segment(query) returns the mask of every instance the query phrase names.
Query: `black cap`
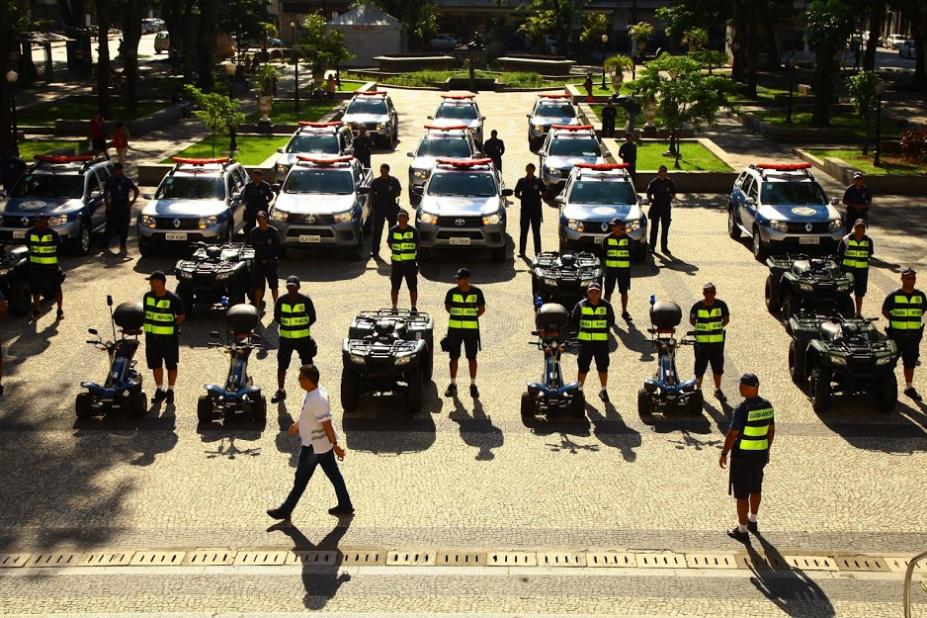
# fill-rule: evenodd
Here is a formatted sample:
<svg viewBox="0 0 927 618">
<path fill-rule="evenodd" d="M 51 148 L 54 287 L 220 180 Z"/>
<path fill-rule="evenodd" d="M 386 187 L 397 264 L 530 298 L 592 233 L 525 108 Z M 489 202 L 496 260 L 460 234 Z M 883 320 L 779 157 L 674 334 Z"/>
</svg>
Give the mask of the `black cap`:
<svg viewBox="0 0 927 618">
<path fill-rule="evenodd" d="M 256 213 L 256 217 L 258 218 L 262 218 L 267 219 L 269 216 L 266 210 L 261 210 Z"/>
<path fill-rule="evenodd" d="M 300 285 L 300 281 L 298 277 L 294 275 L 291 275 L 286 278 L 286 287 L 294 286 L 298 288 Z"/>
<path fill-rule="evenodd" d="M 610 226 L 623 225 L 625 225 L 625 221 L 623 219 L 619 218 L 613 218 L 609 223 Z"/>
<path fill-rule="evenodd" d="M 916 270 L 911 267 L 907 267 L 901 271 L 901 275 L 902 277 L 910 275 L 916 275 Z"/>
<path fill-rule="evenodd" d="M 159 280 L 166 283 L 167 278 L 165 273 L 159 270 L 155 270 L 145 279 L 149 281 L 154 280 Z"/>
<path fill-rule="evenodd" d="M 703 285 L 703 291 L 711 290 L 715 290 L 716 289 L 715 285 L 711 282 L 708 282 Z"/>
<path fill-rule="evenodd" d="M 854 222 L 854 228 L 860 226 L 865 226 L 866 224 L 865 220 L 862 218 L 857 218 Z"/>
<path fill-rule="evenodd" d="M 740 380 L 740 384 L 753 387 L 759 387 L 759 379 L 755 374 L 751 373 L 746 373 L 741 376 Z"/>
<path fill-rule="evenodd" d="M 404 215 L 407 219 L 409 216 L 409 212 L 403 209 L 400 209 L 397 213 L 397 218 L 403 217 Z"/>
<path fill-rule="evenodd" d="M 455 275 L 455 279 L 469 278 L 471 277 L 471 273 L 469 269 L 463 267 L 458 269 Z"/>
<path fill-rule="evenodd" d="M 601 291 L 601 284 L 596 281 L 590 284 L 587 289 L 590 291 L 592 290 L 596 290 Z"/>
<path fill-rule="evenodd" d="M 36 220 L 46 220 L 49 218 L 47 213 L 41 212 L 37 214 L 36 214 L 34 218 Z"/>
</svg>

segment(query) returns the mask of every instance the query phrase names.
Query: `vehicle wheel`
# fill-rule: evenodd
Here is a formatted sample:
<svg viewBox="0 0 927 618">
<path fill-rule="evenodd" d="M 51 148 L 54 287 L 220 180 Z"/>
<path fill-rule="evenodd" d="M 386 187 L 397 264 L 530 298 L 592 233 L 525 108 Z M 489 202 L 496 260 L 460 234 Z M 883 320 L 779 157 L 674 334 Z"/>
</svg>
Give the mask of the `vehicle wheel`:
<svg viewBox="0 0 927 618">
<path fill-rule="evenodd" d="M 429 344 L 421 361 L 422 365 L 423 379 L 427 382 L 432 380 L 433 374 L 433 370 L 434 354 L 431 345 Z"/>
<path fill-rule="evenodd" d="M 502 248 L 492 249 L 491 252 L 491 258 L 493 262 L 499 263 L 504 262 L 505 258 L 505 249 L 503 246 Z"/>
<path fill-rule="evenodd" d="M 637 402 L 638 406 L 638 412 L 640 416 L 649 416 L 651 413 L 651 398 L 648 392 L 642 387 L 638 392 Z"/>
<path fill-rule="evenodd" d="M 72 239 L 70 242 L 70 249 L 73 254 L 77 256 L 85 256 L 89 253 L 91 245 L 91 231 L 88 224 L 83 224 L 80 229 L 76 238 Z"/>
<path fill-rule="evenodd" d="M 423 402 L 423 389 L 424 385 L 423 368 L 419 367 L 412 371 L 408 378 L 408 391 L 409 413 L 413 415 L 418 413 L 422 410 Z"/>
<path fill-rule="evenodd" d="M 767 309 L 772 315 L 778 315 L 781 309 L 777 295 L 774 294 L 773 289 L 773 280 L 772 275 L 768 275 L 765 284 L 765 301 Z"/>
<path fill-rule="evenodd" d="M 422 199 L 419 195 L 410 192 L 409 199 L 411 205 L 413 206 L 417 206 L 421 203 Z"/>
<path fill-rule="evenodd" d="M 84 392 L 77 395 L 75 402 L 75 413 L 78 418 L 88 418 L 94 415 L 91 404 L 92 403 L 91 394 Z"/>
<path fill-rule="evenodd" d="M 351 254 L 351 258 L 358 260 L 363 260 L 368 256 L 365 250 L 364 233 L 363 226 L 359 226 L 359 231 L 358 238 L 356 246 L 352 249 Z"/>
<path fill-rule="evenodd" d="M 521 395 L 521 406 L 520 404 L 521 417 L 526 420 L 529 419 L 534 419 L 535 413 L 529 393 L 526 392 Z"/>
<path fill-rule="evenodd" d="M 789 345 L 788 358 L 789 373 L 792 380 L 796 385 L 803 386 L 806 381 L 805 373 L 799 363 L 800 355 L 797 342 L 796 340 L 792 340 Z"/>
<path fill-rule="evenodd" d="M 185 313 L 188 318 L 193 316 L 195 304 L 195 297 L 192 289 L 185 282 L 179 282 L 176 289 L 176 294 L 180 299 Z"/>
<path fill-rule="evenodd" d="M 883 414 L 888 414 L 894 411 L 897 405 L 898 391 L 897 379 L 894 373 L 892 372 L 877 380 L 873 388 L 872 394 L 875 402 L 875 407 L 877 411 Z"/>
<path fill-rule="evenodd" d="M 586 403 L 584 393 L 581 391 L 577 391 L 571 404 L 569 411 L 571 416 L 575 418 L 585 418 L 585 405 Z"/>
<path fill-rule="evenodd" d="M 141 418 L 145 417 L 148 411 L 148 401 L 145 393 L 141 391 L 138 391 L 130 394 L 128 405 L 129 411 L 132 416 L 136 418 Z"/>
<path fill-rule="evenodd" d="M 359 401 L 360 377 L 357 373 L 345 367 L 342 372 L 341 385 L 341 400 L 343 409 L 347 412 L 352 412 L 357 409 Z"/>
<path fill-rule="evenodd" d="M 816 413 L 822 413 L 826 411 L 831 399 L 830 373 L 827 369 L 823 368 L 818 365 L 812 369 L 810 377 L 810 387 L 813 407 Z"/>
<path fill-rule="evenodd" d="M 10 298 L 8 299 L 10 310 L 15 316 L 20 317 L 27 315 L 32 310 L 32 304 L 31 289 L 27 277 L 20 277 L 10 283 Z"/>
<path fill-rule="evenodd" d="M 840 298 L 837 302 L 838 310 L 844 317 L 856 317 L 856 308 L 854 300 L 848 296 Z"/>
<path fill-rule="evenodd" d="M 753 233 L 752 242 L 752 251 L 756 260 L 762 263 L 768 258 L 770 252 L 770 248 L 768 244 L 763 242 L 758 229 L 755 228 Z"/>
<path fill-rule="evenodd" d="M 786 293 L 781 300 L 781 314 L 783 321 L 788 322 L 799 311 L 799 302 L 796 296 L 792 293 Z"/>
<path fill-rule="evenodd" d="M 200 424 L 210 424 L 213 420 L 213 406 L 209 396 L 203 395 L 198 398 L 197 409 L 197 417 Z"/>
<path fill-rule="evenodd" d="M 146 257 L 152 254 L 152 250 L 151 243 L 144 237 L 140 236 L 138 242 L 138 246 L 139 252 L 142 257 Z"/>
<path fill-rule="evenodd" d="M 704 401 L 704 393 L 698 388 L 689 398 L 687 402 L 687 411 L 690 416 L 701 416 L 703 411 Z"/>
<path fill-rule="evenodd" d="M 258 423 L 263 423 L 266 421 L 267 413 L 267 403 L 265 395 L 259 395 L 258 399 L 252 403 L 251 410 L 251 415 L 253 420 Z"/>
<path fill-rule="evenodd" d="M 728 228 L 728 233 L 731 239 L 735 240 L 739 240 L 741 236 L 741 232 L 737 221 L 734 207 L 729 204 L 727 224 Z"/>
<path fill-rule="evenodd" d="M 649 254 L 648 250 L 647 245 L 645 241 L 640 241 L 642 242 L 635 243 L 632 249 L 632 260 L 635 262 L 644 262 Z"/>
</svg>

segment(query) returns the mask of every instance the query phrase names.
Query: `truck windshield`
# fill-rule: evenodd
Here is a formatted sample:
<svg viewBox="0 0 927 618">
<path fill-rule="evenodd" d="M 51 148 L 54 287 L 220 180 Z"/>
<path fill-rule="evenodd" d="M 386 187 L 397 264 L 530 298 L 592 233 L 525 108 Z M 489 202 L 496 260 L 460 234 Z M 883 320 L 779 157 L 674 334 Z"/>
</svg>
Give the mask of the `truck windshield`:
<svg viewBox="0 0 927 618">
<path fill-rule="evenodd" d="M 290 194 L 329 194 L 348 195 L 354 193 L 353 177 L 350 170 L 333 170 L 307 169 L 291 172 L 284 183 L 283 192 Z"/>
<path fill-rule="evenodd" d="M 445 157 L 460 158 L 468 158 L 472 155 L 467 139 L 463 137 L 454 138 L 442 137 L 436 137 L 432 138 L 426 137 L 421 143 L 417 152 L 417 156 Z"/>
<path fill-rule="evenodd" d="M 568 103 L 559 103 L 555 104 L 551 103 L 543 103 L 538 105 L 536 112 L 536 116 L 543 117 L 566 118 L 575 118 L 575 111 L 572 105 Z"/>
<path fill-rule="evenodd" d="M 634 204 L 636 200 L 636 195 L 631 182 L 623 181 L 579 180 L 574 183 L 569 195 L 568 202 L 583 204 Z"/>
<path fill-rule="evenodd" d="M 826 198 L 819 186 L 813 182 L 766 182 L 762 183 L 761 203 L 775 205 L 779 204 L 796 205 L 817 205 L 826 204 Z"/>
<path fill-rule="evenodd" d="M 298 135 L 292 138 L 286 148 L 286 152 L 291 153 L 308 153 L 331 154 L 335 155 L 340 154 L 339 142 L 337 136 L 333 135 Z"/>
<path fill-rule="evenodd" d="M 388 112 L 385 100 L 379 99 L 354 99 L 348 106 L 345 112 L 346 115 L 355 114 L 386 115 Z"/>
<path fill-rule="evenodd" d="M 475 105 L 463 105 L 455 104 L 451 105 L 443 104 L 439 106 L 435 116 L 436 119 L 450 119 L 473 120 L 478 117 L 477 111 Z"/>
<path fill-rule="evenodd" d="M 225 190 L 222 178 L 215 176 L 169 176 L 164 179 L 155 196 L 155 199 L 214 199 L 221 200 L 225 198 Z"/>
<path fill-rule="evenodd" d="M 16 184 L 10 197 L 66 198 L 73 199 L 82 197 L 84 184 L 82 176 L 75 174 L 27 174 Z"/>
<path fill-rule="evenodd" d="M 549 149 L 549 154 L 553 156 L 593 157 L 597 157 L 601 154 L 596 140 L 591 138 L 586 139 L 569 138 L 565 139 L 552 139 Z"/>
<path fill-rule="evenodd" d="M 441 173 L 433 174 L 428 186 L 428 194 L 438 196 L 492 197 L 497 193 L 495 180 L 490 173 L 464 173 L 456 172 L 454 173 Z"/>
</svg>

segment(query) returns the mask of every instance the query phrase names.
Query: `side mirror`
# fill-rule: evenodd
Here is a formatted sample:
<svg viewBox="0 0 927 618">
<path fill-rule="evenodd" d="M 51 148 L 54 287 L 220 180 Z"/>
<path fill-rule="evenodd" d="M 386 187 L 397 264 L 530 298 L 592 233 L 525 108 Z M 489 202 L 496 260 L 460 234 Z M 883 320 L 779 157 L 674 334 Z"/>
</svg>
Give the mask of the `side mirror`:
<svg viewBox="0 0 927 618">
<path fill-rule="evenodd" d="M 554 202 L 559 205 L 563 205 L 565 202 L 565 198 L 563 195 L 559 195 L 554 198 Z"/>
<path fill-rule="evenodd" d="M 90 192 L 89 197 L 92 199 L 100 199 L 103 195 L 101 191 L 99 190 L 94 190 Z"/>
<path fill-rule="evenodd" d="M 506 188 L 501 191 L 501 195 L 504 197 L 509 197 L 513 195 L 514 191 L 511 189 Z"/>
<path fill-rule="evenodd" d="M 432 120 L 435 118 L 431 115 L 430 115 L 426 117 L 428 118 L 426 119 Z"/>
<path fill-rule="evenodd" d="M 752 197 L 747 197 L 745 200 L 745 204 L 749 206 L 754 206 L 756 202 L 754 198 Z"/>
<path fill-rule="evenodd" d="M 530 119 L 531 118 L 531 114 L 529 113 L 525 115 L 527 116 L 526 117 Z"/>
<path fill-rule="evenodd" d="M 360 195 L 366 195 L 370 193 L 370 187 L 368 186 L 362 186 L 357 188 L 357 194 Z"/>
<path fill-rule="evenodd" d="M 153 198 L 154 197 L 152 193 L 144 193 L 143 192 L 142 197 L 147 200 L 152 200 Z"/>
<path fill-rule="evenodd" d="M 480 121 L 484 121 L 486 120 L 486 116 L 480 116 L 479 119 Z"/>
<path fill-rule="evenodd" d="M 98 331 L 94 328 L 89 328 L 87 332 L 92 335 L 98 335 Z"/>
<path fill-rule="evenodd" d="M 281 189 L 281 187 L 280 183 L 275 183 L 271 185 L 271 188 L 274 192 L 279 193 Z"/>
<path fill-rule="evenodd" d="M 113 306 L 113 299 L 111 295 L 107 295 L 107 300 L 106 298 L 107 306 Z"/>
<path fill-rule="evenodd" d="M 221 336 L 220 335 L 219 331 L 215 330 L 214 330 L 210 332 L 210 337 L 216 339 L 217 339 Z"/>
<path fill-rule="evenodd" d="M 281 154 L 284 153 L 284 148 L 282 147 L 278 147 L 276 150 L 276 152 Z"/>
<path fill-rule="evenodd" d="M 408 157 L 412 157 L 414 156 L 412 152 L 407 152 L 406 155 Z"/>
</svg>

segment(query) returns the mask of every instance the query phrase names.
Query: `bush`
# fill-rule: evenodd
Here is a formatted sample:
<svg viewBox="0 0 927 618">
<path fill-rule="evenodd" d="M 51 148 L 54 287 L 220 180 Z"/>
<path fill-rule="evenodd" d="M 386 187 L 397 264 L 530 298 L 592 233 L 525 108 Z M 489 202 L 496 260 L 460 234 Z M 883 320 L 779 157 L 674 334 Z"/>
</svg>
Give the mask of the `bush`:
<svg viewBox="0 0 927 618">
<path fill-rule="evenodd" d="M 908 161 L 919 163 L 923 162 L 927 162 L 927 127 L 916 127 L 918 128 L 906 129 L 901 133 L 900 142 L 902 156 Z"/>
</svg>

